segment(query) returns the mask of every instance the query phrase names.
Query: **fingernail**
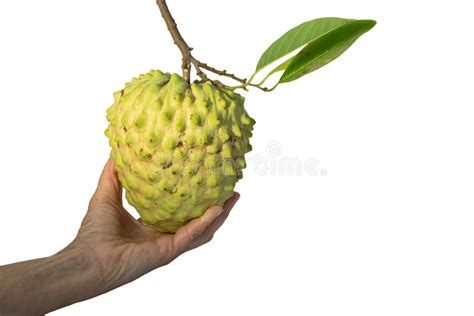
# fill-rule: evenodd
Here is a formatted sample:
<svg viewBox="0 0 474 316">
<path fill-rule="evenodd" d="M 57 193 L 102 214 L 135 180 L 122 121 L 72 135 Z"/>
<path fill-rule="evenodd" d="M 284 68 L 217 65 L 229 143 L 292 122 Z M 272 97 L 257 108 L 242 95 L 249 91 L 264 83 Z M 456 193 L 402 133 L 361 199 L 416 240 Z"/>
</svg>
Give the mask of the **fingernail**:
<svg viewBox="0 0 474 316">
<path fill-rule="evenodd" d="M 240 199 L 240 194 L 238 192 L 234 192 L 234 198 L 236 202 Z"/>
<path fill-rule="evenodd" d="M 235 205 L 239 199 L 240 198 L 240 194 L 236 192 L 235 192 L 233 196 L 224 204 L 224 207 L 228 210 L 232 210 Z"/>
</svg>

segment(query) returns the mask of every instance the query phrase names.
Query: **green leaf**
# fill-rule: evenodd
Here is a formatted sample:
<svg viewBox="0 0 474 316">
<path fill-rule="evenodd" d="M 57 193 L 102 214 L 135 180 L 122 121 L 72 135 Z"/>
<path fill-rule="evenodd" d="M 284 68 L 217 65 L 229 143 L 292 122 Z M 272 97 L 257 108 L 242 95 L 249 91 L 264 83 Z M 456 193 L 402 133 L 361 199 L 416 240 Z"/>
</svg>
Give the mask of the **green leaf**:
<svg viewBox="0 0 474 316">
<path fill-rule="evenodd" d="M 288 65 L 279 82 L 284 83 L 292 81 L 301 77 L 326 65 L 337 58 L 343 53 L 362 35 L 374 27 L 376 22 L 372 20 L 353 20 L 332 30 L 312 41 L 295 56 L 293 57 L 292 62 Z"/>
<path fill-rule="evenodd" d="M 323 35 L 333 30 L 354 20 L 335 18 L 321 18 L 306 22 L 290 30 L 272 44 L 263 54 L 260 59 L 256 68 L 256 72 L 260 71 L 261 69 L 282 57 L 290 53 Z"/>
</svg>

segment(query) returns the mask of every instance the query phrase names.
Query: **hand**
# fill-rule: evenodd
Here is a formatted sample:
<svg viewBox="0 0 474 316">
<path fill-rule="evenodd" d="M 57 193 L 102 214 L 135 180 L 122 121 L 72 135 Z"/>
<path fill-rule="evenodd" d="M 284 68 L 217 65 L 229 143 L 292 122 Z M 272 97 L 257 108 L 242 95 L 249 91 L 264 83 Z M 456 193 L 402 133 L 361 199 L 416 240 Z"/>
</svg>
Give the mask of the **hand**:
<svg viewBox="0 0 474 316">
<path fill-rule="evenodd" d="M 223 208 L 214 206 L 207 210 L 203 216 L 193 220 L 181 228 L 174 234 L 166 234 L 158 232 L 155 228 L 137 220 L 125 210 L 122 204 L 122 188 L 118 180 L 113 161 L 109 159 L 100 178 L 98 187 L 90 202 L 89 208 L 76 238 L 68 248 L 78 248 L 91 253 L 96 266 L 101 270 L 96 274 L 101 276 L 104 286 L 104 291 L 108 291 L 131 281 L 161 266 L 168 264 L 181 254 L 209 242 L 219 227 L 223 224 L 239 197 L 238 192 L 226 202 Z"/>
<path fill-rule="evenodd" d="M 164 234 L 134 218 L 122 206 L 122 189 L 115 173 L 113 162 L 109 159 L 101 176 L 98 187 L 90 202 L 89 208 L 75 240 L 63 250 L 53 256 L 16 263 L 0 267 L 0 315 L 41 315 L 65 306 L 97 296 L 136 279 L 158 267 L 168 264 L 182 253 L 209 242 L 217 230 L 223 223 L 240 196 L 237 193 L 225 203 L 224 208 L 210 207 L 202 217 L 193 220 L 178 230 L 176 234 Z"/>
</svg>

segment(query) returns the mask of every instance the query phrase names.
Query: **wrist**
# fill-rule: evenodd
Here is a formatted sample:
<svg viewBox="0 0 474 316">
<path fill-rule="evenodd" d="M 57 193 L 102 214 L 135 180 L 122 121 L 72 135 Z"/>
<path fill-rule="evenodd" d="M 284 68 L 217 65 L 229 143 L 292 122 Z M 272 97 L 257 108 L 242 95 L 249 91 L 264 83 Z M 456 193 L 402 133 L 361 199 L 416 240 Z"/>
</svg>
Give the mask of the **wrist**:
<svg viewBox="0 0 474 316">
<path fill-rule="evenodd" d="M 55 294 L 57 304 L 59 301 L 59 306 L 55 306 L 50 310 L 54 310 L 81 301 L 94 297 L 103 293 L 103 289 L 101 275 L 98 266 L 96 265 L 92 251 L 84 247 L 77 247 L 70 245 L 61 251 L 46 259 L 50 268 L 50 279 L 52 281 L 48 287 L 48 291 Z"/>
</svg>

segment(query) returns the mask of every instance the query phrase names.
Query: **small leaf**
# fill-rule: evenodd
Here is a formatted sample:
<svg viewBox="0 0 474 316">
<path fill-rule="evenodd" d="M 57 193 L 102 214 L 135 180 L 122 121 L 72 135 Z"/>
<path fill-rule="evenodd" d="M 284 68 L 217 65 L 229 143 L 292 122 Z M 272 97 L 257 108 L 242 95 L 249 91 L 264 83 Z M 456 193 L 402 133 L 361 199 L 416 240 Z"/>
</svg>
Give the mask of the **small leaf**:
<svg viewBox="0 0 474 316">
<path fill-rule="evenodd" d="M 263 85 L 263 84 L 269 77 L 275 73 L 286 70 L 286 68 L 290 65 L 293 60 L 293 57 L 289 59 L 282 63 L 271 71 L 272 72 L 268 73 L 260 83 L 259 85 Z"/>
<path fill-rule="evenodd" d="M 292 52 L 319 37 L 333 30 L 354 20 L 335 18 L 321 18 L 303 23 L 287 32 L 272 44 L 263 54 L 260 59 L 256 68 L 256 72 L 280 58 Z"/>
<path fill-rule="evenodd" d="M 278 66 L 269 73 L 269 75 L 273 74 L 277 72 L 286 70 L 286 68 L 290 65 L 293 60 L 293 58 L 291 58 L 289 59 Z"/>
<path fill-rule="evenodd" d="M 362 35 L 374 27 L 376 22 L 372 20 L 354 20 L 336 28 L 312 41 L 295 56 L 293 57 L 292 62 L 288 65 L 279 82 L 284 83 L 292 81 L 301 77 L 326 65 L 341 55 Z"/>
</svg>

